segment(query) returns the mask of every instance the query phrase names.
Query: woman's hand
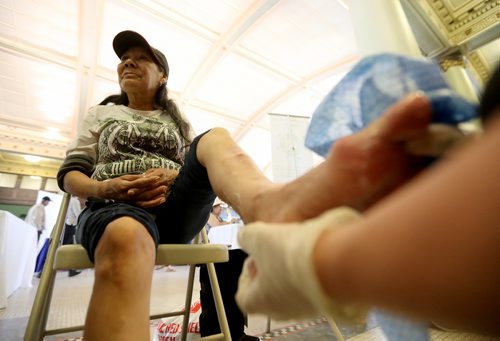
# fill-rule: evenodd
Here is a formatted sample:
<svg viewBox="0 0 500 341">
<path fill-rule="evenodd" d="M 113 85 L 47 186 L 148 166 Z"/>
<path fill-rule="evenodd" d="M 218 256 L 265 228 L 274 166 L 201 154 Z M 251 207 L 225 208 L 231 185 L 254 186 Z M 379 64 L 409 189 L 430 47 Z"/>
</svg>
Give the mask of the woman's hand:
<svg viewBox="0 0 500 341">
<path fill-rule="evenodd" d="M 165 195 L 172 185 L 179 172 L 176 170 L 161 168 L 155 168 L 147 171 L 140 176 L 146 179 L 152 180 L 142 183 L 137 183 L 137 185 L 128 189 L 127 193 L 128 199 L 141 207 L 145 208 L 158 206 L 163 203 L 166 199 Z"/>
<path fill-rule="evenodd" d="M 138 174 L 136 175 L 125 175 L 99 182 L 98 181 L 99 187 L 97 193 L 99 198 L 116 200 L 126 202 L 131 200 L 129 192 L 132 188 L 138 191 L 144 191 L 152 188 L 159 178 L 157 177 L 147 177 L 142 174 Z"/>
</svg>

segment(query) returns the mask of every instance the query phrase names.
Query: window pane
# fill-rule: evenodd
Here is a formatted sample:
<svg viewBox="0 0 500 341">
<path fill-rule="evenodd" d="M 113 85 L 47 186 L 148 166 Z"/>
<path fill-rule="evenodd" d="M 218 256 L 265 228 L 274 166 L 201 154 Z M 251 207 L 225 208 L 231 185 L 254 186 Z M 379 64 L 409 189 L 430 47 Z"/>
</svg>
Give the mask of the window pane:
<svg viewBox="0 0 500 341">
<path fill-rule="evenodd" d="M 14 188 L 16 184 L 17 176 L 16 174 L 0 173 L 0 187 L 3 187 Z"/>
<path fill-rule="evenodd" d="M 60 190 L 57 184 L 57 180 L 53 178 L 48 178 L 45 185 L 45 191 L 58 192 L 60 192 Z"/>
<path fill-rule="evenodd" d="M 41 190 L 42 177 L 32 176 L 23 176 L 21 182 L 20 188 L 23 189 Z"/>
</svg>

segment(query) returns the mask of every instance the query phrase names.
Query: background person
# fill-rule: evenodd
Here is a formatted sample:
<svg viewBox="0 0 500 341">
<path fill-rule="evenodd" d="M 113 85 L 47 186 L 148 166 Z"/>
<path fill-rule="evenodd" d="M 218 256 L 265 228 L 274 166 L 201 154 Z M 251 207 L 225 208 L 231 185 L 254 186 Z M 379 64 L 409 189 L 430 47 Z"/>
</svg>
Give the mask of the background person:
<svg viewBox="0 0 500 341">
<path fill-rule="evenodd" d="M 76 228 L 79 214 L 80 214 L 84 206 L 85 206 L 84 201 L 74 196 L 71 196 L 66 216 L 62 244 L 65 245 L 74 244 L 76 243 L 75 236 Z M 81 273 L 81 271 L 70 269 L 68 272 L 69 277 L 72 277 Z"/>
<path fill-rule="evenodd" d="M 233 218 L 232 217 L 230 221 L 224 221 L 221 215 L 223 202 L 217 199 L 216 200 L 213 205 L 211 211 L 207 224 L 209 228 L 222 225 L 232 224 L 238 222 L 238 218 Z"/>
<path fill-rule="evenodd" d="M 44 196 L 39 204 L 34 205 L 29 209 L 25 219 L 26 222 L 36 227 L 38 234 L 38 242 L 41 235 L 44 230 L 45 230 L 46 226 L 46 219 L 45 208 L 51 201 L 50 197 Z"/>
</svg>

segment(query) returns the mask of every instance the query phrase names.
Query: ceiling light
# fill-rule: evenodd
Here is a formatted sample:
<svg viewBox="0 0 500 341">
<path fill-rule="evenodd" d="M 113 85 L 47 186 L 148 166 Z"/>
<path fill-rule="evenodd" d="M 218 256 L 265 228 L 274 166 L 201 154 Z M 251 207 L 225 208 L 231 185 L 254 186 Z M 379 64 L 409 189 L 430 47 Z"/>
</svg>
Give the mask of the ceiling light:
<svg viewBox="0 0 500 341">
<path fill-rule="evenodd" d="M 41 161 L 42 158 L 37 156 L 31 155 L 24 155 L 24 159 L 28 162 L 36 163 Z"/>
</svg>

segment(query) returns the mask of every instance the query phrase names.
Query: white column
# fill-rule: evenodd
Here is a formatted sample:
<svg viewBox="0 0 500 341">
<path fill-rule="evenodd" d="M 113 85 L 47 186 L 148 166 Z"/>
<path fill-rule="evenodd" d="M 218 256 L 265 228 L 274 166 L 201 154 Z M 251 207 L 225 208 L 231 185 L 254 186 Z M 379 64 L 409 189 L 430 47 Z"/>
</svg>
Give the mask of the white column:
<svg viewBox="0 0 500 341">
<path fill-rule="evenodd" d="M 360 55 L 365 56 L 378 53 L 389 52 L 415 57 L 422 57 L 421 52 L 399 0 L 351 0 L 349 7 L 351 15 L 353 27 Z"/>
<path fill-rule="evenodd" d="M 359 52 L 362 57 L 373 54 L 388 52 L 400 54 L 412 57 L 422 57 L 419 47 L 399 0 L 351 0 L 350 5 L 350 10 L 353 28 L 358 47 Z M 473 85 L 463 66 L 451 65 L 446 70 L 444 76 L 452 89 L 470 101 L 477 102 L 478 98 Z"/>
<path fill-rule="evenodd" d="M 478 97 L 474 87 L 469 76 L 466 71 L 464 66 L 457 65 L 451 66 L 443 73 L 450 86 L 454 90 L 463 97 L 471 102 L 478 103 Z"/>
</svg>

